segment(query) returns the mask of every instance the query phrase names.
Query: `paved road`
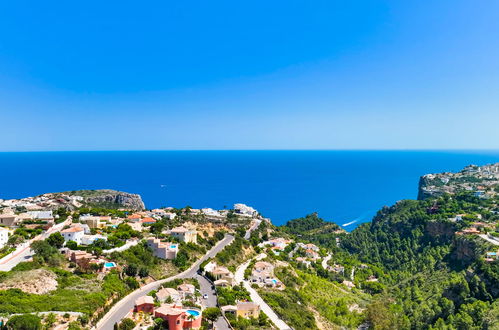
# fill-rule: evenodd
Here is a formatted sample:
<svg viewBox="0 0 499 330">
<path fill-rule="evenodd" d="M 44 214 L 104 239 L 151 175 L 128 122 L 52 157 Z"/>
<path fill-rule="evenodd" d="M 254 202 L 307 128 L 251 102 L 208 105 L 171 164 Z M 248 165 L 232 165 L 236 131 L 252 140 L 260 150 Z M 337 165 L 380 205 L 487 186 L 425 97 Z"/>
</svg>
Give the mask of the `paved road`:
<svg viewBox="0 0 499 330">
<path fill-rule="evenodd" d="M 11 256 L 3 258 L 0 262 L 0 271 L 9 271 L 21 262 L 26 261 L 30 261 L 32 257 L 32 252 L 30 246 L 32 242 L 39 240 L 43 240 L 47 238 L 51 234 L 60 231 L 64 226 L 69 224 L 72 222 L 71 217 L 69 217 L 65 222 L 55 225 L 45 232 L 41 234 L 29 241 L 24 243 L 19 247 L 14 252 Z"/>
<path fill-rule="evenodd" d="M 481 235 L 477 235 L 479 236 L 483 239 L 495 245 L 499 245 L 499 241 L 493 239 L 489 237 L 485 234 L 479 234 Z"/>
<path fill-rule="evenodd" d="M 291 329 L 271 308 L 260 296 L 256 290 L 252 288 L 249 282 L 244 279 L 244 274 L 246 269 L 249 265 L 252 259 L 242 264 L 236 269 L 235 278 L 236 283 L 243 283 L 243 285 L 250 294 L 250 297 L 252 301 L 260 305 L 261 309 L 278 328 L 282 330 L 286 330 Z M 260 260 L 266 257 L 266 254 L 262 253 L 253 259 Z"/>
<path fill-rule="evenodd" d="M 207 294 L 208 298 L 206 299 L 202 299 L 202 305 L 205 307 L 217 307 L 217 297 L 215 289 L 213 289 L 212 284 L 207 278 L 201 275 L 197 274 L 195 278 L 197 279 L 200 285 L 200 290 L 202 295 Z M 224 317 L 220 316 L 216 322 L 214 323 L 215 329 L 220 330 L 227 330 L 231 328 Z"/>
<path fill-rule="evenodd" d="M 183 272 L 165 279 L 150 283 L 141 288 L 134 291 L 116 303 L 110 310 L 98 323 L 96 327 L 99 330 L 112 330 L 115 323 L 119 322 L 125 316 L 133 309 L 135 300 L 140 297 L 145 295 L 151 291 L 159 288 L 161 284 L 179 278 L 191 278 L 196 277 L 198 269 L 201 263 L 208 259 L 213 257 L 226 246 L 231 243 L 235 238 L 231 235 L 226 235 L 226 237 L 216 245 L 201 258 L 193 264 L 190 268 Z"/>
<path fill-rule="evenodd" d="M 244 237 L 247 241 L 250 238 L 251 232 L 257 228 L 260 224 L 263 221 L 259 219 L 254 219 L 253 222 L 252 226 L 248 229 Z"/>
</svg>

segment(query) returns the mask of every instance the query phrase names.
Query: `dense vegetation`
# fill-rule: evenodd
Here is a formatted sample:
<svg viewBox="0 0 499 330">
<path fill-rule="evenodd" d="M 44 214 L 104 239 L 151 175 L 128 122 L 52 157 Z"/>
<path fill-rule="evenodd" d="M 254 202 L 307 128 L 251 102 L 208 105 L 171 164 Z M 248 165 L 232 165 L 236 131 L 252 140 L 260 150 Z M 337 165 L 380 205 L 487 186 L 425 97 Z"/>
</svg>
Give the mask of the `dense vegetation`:
<svg viewBox="0 0 499 330">
<path fill-rule="evenodd" d="M 303 240 L 327 247 L 333 250 L 336 245 L 334 238 L 339 237 L 344 235 L 341 229 L 337 224 L 326 221 L 319 217 L 317 213 L 313 213 L 301 218 L 295 219 L 288 221 L 286 225 L 279 228 L 285 233 L 290 234 Z"/>
<path fill-rule="evenodd" d="M 335 252 L 333 260 L 344 265 L 345 273 L 349 275 L 352 268 L 357 267 L 356 286 L 363 286 L 364 292 L 371 293 L 371 297 L 365 300 L 367 307 L 362 317 L 376 329 L 489 329 L 497 326 L 499 309 L 499 262 L 485 262 L 483 258 L 485 251 L 497 249 L 478 237 L 456 236 L 455 232 L 478 220 L 479 213 L 486 222 L 496 220 L 495 210 L 497 201 L 480 199 L 468 193 L 462 193 L 455 196 L 444 196 L 434 199 L 419 201 L 406 200 L 380 210 L 371 223 L 363 224 L 348 235 L 341 235 L 341 249 L 335 246 L 337 235 L 321 235 L 325 231 L 331 231 L 315 214 L 291 221 L 280 230 L 292 234 L 305 240 L 329 248 Z M 353 327 L 337 317 L 339 305 L 333 309 L 333 314 L 319 307 L 333 305 L 334 297 L 325 298 L 326 289 L 317 290 L 318 282 L 302 273 L 300 279 L 306 279 L 315 294 L 308 296 L 309 306 L 316 306 L 322 316 L 338 325 Z M 299 290 L 300 296 L 277 304 L 283 293 L 264 293 L 265 297 L 290 317 L 293 302 L 304 298 L 303 290 Z M 314 266 L 318 274 L 335 283 L 345 279 L 347 275 L 331 273 Z M 380 278 L 380 282 L 364 282 L 369 274 Z M 457 214 L 466 214 L 460 222 L 448 221 Z M 361 263 L 369 265 L 366 269 L 358 270 Z M 314 305 L 313 300 L 322 301 Z"/>
</svg>

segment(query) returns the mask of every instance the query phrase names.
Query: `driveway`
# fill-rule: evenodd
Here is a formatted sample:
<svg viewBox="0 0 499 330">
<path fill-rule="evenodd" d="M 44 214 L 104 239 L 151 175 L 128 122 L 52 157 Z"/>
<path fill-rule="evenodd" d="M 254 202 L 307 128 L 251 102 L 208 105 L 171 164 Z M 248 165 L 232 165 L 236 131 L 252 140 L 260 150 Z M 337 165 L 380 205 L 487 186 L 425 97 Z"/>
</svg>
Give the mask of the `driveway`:
<svg viewBox="0 0 499 330">
<path fill-rule="evenodd" d="M 208 259 L 213 257 L 226 246 L 231 243 L 235 238 L 231 235 L 226 235 L 226 237 L 222 240 L 184 272 L 178 274 L 165 279 L 156 281 L 148 284 L 134 291 L 116 303 L 97 324 L 96 328 L 99 330 L 113 330 L 114 324 L 120 321 L 133 309 L 136 299 L 154 290 L 157 290 L 162 284 L 178 278 L 192 278 L 197 275 L 197 271 L 201 263 Z"/>
</svg>

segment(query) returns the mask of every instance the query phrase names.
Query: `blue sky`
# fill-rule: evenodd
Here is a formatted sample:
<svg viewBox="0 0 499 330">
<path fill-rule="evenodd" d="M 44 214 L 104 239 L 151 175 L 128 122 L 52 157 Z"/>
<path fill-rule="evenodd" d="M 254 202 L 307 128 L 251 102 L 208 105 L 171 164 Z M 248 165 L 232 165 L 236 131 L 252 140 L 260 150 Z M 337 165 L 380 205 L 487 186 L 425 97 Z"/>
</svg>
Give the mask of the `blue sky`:
<svg viewBox="0 0 499 330">
<path fill-rule="evenodd" d="M 0 151 L 51 150 L 228 149 L 499 149 L 499 2 L 494 0 L 474 1 L 291 1 L 141 1 L 20 1 L 0 2 Z"/>
</svg>

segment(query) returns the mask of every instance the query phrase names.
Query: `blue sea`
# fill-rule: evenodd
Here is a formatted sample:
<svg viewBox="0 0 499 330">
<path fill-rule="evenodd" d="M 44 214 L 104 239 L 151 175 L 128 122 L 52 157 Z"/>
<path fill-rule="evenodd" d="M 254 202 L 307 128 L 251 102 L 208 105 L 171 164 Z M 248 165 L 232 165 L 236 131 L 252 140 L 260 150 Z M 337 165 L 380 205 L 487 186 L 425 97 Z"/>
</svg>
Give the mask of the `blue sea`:
<svg viewBox="0 0 499 330">
<path fill-rule="evenodd" d="M 189 205 L 195 208 L 209 207 L 219 209 L 241 202 L 253 206 L 276 224 L 283 224 L 289 220 L 317 211 L 325 220 L 336 222 L 349 231 L 362 222 L 370 221 L 373 215 L 384 205 L 390 205 L 401 199 L 413 199 L 417 197 L 419 177 L 424 174 L 446 171 L 457 171 L 469 164 L 485 164 L 499 161 L 499 151 L 468 152 L 390 151 L 131 151 L 127 152 L 62 152 L 0 153 L 0 199 L 20 198 L 51 192 L 85 189 L 114 189 L 140 194 L 148 208 L 167 206 L 181 207 Z"/>
</svg>

